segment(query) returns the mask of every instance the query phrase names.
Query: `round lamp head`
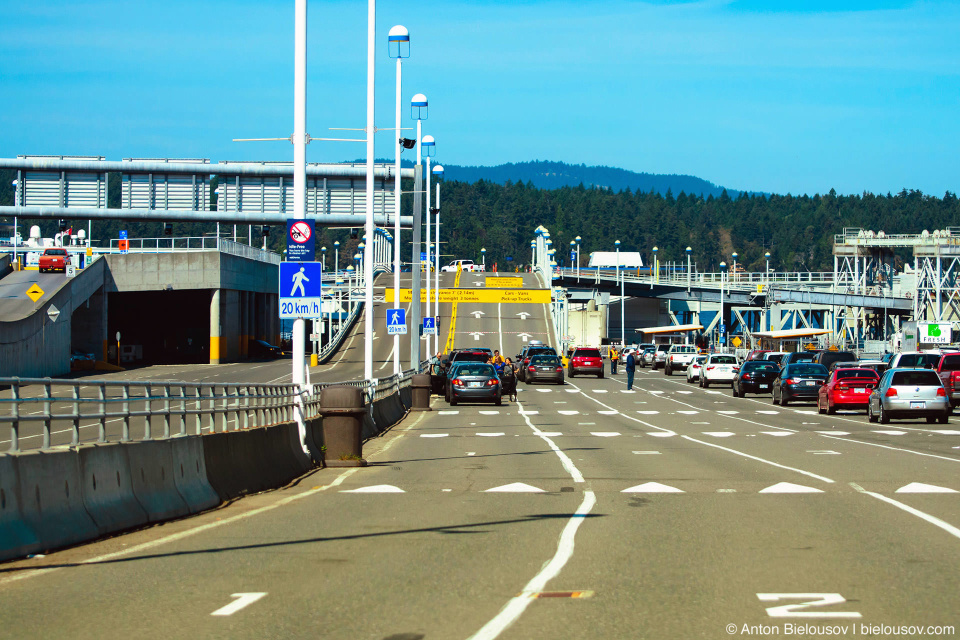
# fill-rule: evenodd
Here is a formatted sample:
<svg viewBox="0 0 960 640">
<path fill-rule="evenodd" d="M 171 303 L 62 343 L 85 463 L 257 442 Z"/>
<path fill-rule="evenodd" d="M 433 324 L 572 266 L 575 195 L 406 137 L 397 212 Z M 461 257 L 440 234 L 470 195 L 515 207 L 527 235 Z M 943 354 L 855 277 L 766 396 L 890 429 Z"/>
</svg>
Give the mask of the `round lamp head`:
<svg viewBox="0 0 960 640">
<path fill-rule="evenodd" d="M 765 258 L 769 259 L 771 255 L 769 252 L 766 252 L 765 254 Z"/>
<path fill-rule="evenodd" d="M 321 248 L 321 252 L 324 253 L 327 251 L 327 247 L 326 246 L 322 246 Z"/>
<path fill-rule="evenodd" d="M 424 135 L 421 141 L 421 155 L 424 157 L 432 157 L 436 155 L 436 145 L 435 138 L 431 135 Z"/>
<path fill-rule="evenodd" d="M 417 120 L 424 120 L 428 119 L 428 102 L 426 96 L 423 94 L 415 94 L 411 101 L 411 118 Z"/>
<path fill-rule="evenodd" d="M 403 25 L 396 25 L 389 30 L 388 37 L 388 53 L 390 58 L 405 58 L 410 56 L 410 39 L 409 32 Z"/>
<path fill-rule="evenodd" d="M 720 264 L 720 267 L 721 271 L 725 271 L 727 269 L 727 265 L 726 262 L 722 261 Z"/>
<path fill-rule="evenodd" d="M 444 169 L 442 165 L 437 165 L 432 168 L 432 174 L 436 177 L 442 177 L 444 172 Z"/>
<path fill-rule="evenodd" d="M 340 242 L 339 241 L 335 241 L 334 244 L 335 248 L 339 248 L 340 244 Z"/>
<path fill-rule="evenodd" d="M 582 239 L 581 236 L 578 235 L 575 239 L 575 240 L 577 244 L 581 243 Z"/>
<path fill-rule="evenodd" d="M 692 248 L 689 246 L 687 246 L 685 250 L 689 255 L 692 251 Z"/>
<path fill-rule="evenodd" d="M 735 261 L 738 256 L 738 253 L 733 251 L 732 256 Z"/>
<path fill-rule="evenodd" d="M 486 249 L 484 248 L 482 248 L 481 251 L 482 254 L 485 254 L 486 253 Z"/>
<path fill-rule="evenodd" d="M 621 242 L 620 240 L 616 240 L 614 244 L 615 244 L 615 247 L 619 248 L 621 244 Z"/>
<path fill-rule="evenodd" d="M 655 254 L 658 252 L 658 247 L 656 246 L 654 246 L 652 250 Z"/>
</svg>

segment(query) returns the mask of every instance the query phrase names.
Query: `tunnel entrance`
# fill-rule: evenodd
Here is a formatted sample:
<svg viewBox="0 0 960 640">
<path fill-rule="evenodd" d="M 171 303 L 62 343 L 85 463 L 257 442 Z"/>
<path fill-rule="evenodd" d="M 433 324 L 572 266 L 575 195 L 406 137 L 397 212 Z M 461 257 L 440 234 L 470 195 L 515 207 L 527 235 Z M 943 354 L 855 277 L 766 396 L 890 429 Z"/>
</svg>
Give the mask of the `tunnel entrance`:
<svg viewBox="0 0 960 640">
<path fill-rule="evenodd" d="M 108 338 L 114 362 L 116 345 L 115 334 L 121 332 L 121 363 L 128 365 L 175 364 L 209 363 L 210 323 L 210 292 L 206 290 L 189 290 L 185 291 L 110 292 L 108 302 Z"/>
</svg>

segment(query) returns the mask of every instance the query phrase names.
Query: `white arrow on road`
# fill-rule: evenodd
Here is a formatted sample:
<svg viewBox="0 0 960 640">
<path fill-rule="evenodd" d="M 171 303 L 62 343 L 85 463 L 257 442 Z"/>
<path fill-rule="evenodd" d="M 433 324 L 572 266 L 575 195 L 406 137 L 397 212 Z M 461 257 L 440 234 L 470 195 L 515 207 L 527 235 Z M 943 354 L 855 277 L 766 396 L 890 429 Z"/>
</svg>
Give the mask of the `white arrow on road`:
<svg viewBox="0 0 960 640">
<path fill-rule="evenodd" d="M 477 310 L 470 313 L 475 316 L 476 319 L 480 319 L 480 315 L 485 315 L 485 312 Z"/>
<path fill-rule="evenodd" d="M 521 333 L 517 335 L 524 341 L 522 342 L 527 342 L 530 337 L 532 337 L 531 334 L 525 333 Z"/>
<path fill-rule="evenodd" d="M 528 312 L 520 312 L 516 314 L 516 315 L 520 316 L 521 320 L 525 320 L 529 315 L 532 315 Z"/>
<path fill-rule="evenodd" d="M 484 333 L 478 332 L 467 332 L 470 333 L 468 334 L 473 336 L 476 341 L 478 341 L 483 334 Z"/>
</svg>

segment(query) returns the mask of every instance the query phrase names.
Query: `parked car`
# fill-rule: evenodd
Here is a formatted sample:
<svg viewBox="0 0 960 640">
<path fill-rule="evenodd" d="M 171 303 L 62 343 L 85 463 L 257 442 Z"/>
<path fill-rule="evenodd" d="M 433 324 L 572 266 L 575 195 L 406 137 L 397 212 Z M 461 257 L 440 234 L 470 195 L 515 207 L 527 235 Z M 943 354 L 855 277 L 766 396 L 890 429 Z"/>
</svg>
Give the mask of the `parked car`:
<svg viewBox="0 0 960 640">
<path fill-rule="evenodd" d="M 526 381 L 527 370 L 533 356 L 542 355 L 548 355 L 557 356 L 556 352 L 552 347 L 548 347 L 541 344 L 538 346 L 526 347 L 523 352 L 518 357 L 516 363 L 518 366 L 518 379 L 522 381 Z"/>
<path fill-rule="evenodd" d="M 573 352 L 570 358 L 568 367 L 569 371 L 568 375 L 571 379 L 580 374 L 588 374 L 595 375 L 599 378 L 604 378 L 604 364 L 599 348 L 594 348 L 578 347 Z"/>
<path fill-rule="evenodd" d="M 625 347 L 619 350 L 619 354 L 618 361 L 620 365 L 625 365 L 627 356 L 631 353 L 636 353 L 636 347 Z"/>
<path fill-rule="evenodd" d="M 771 350 L 757 349 L 749 351 L 744 361 L 745 362 L 757 359 L 762 359 Z"/>
<path fill-rule="evenodd" d="M 456 406 L 459 402 L 476 401 L 490 401 L 497 405 L 502 405 L 502 392 L 500 380 L 493 365 L 482 363 L 465 363 L 456 366 L 449 372 L 453 376 L 448 378 L 447 389 L 447 400 L 451 406 Z"/>
<path fill-rule="evenodd" d="M 467 362 L 486 363 L 490 357 L 485 351 L 470 349 L 452 351 L 450 356 L 445 362 L 445 367 L 449 370 L 454 365 L 460 363 Z"/>
<path fill-rule="evenodd" d="M 707 356 L 702 368 L 699 384 L 702 388 L 707 388 L 713 383 L 731 383 L 736 374 L 739 370 L 739 364 L 737 359 L 734 355 L 726 354 L 711 354 Z"/>
<path fill-rule="evenodd" d="M 932 369 L 938 366 L 942 354 L 936 351 L 918 352 L 902 352 L 893 355 L 889 364 L 889 368 L 923 368 Z"/>
<path fill-rule="evenodd" d="M 786 357 L 787 353 L 785 352 L 775 352 L 771 351 L 764 354 L 760 359 L 764 361 L 773 362 L 779 366 L 782 366 L 783 359 Z"/>
<path fill-rule="evenodd" d="M 272 345 L 263 340 L 255 339 L 248 342 L 248 353 L 251 358 L 278 358 L 283 354 L 279 347 Z"/>
<path fill-rule="evenodd" d="M 826 382 L 818 389 L 818 413 L 834 414 L 837 409 L 866 409 L 871 391 L 875 388 L 879 380 L 879 375 L 872 369 L 838 367 L 831 372 Z"/>
<path fill-rule="evenodd" d="M 668 352 L 671 346 L 670 344 L 661 344 L 657 345 L 652 364 L 654 370 L 655 370 L 664 365 L 666 353 Z"/>
<path fill-rule="evenodd" d="M 466 271 L 481 271 L 482 269 L 480 265 L 476 265 L 472 260 L 455 260 L 441 267 L 441 272 L 456 272 L 461 270 Z"/>
<path fill-rule="evenodd" d="M 893 418 L 900 419 L 925 418 L 928 423 L 938 422 L 942 424 L 948 423 L 951 409 L 949 398 L 937 372 L 927 369 L 912 369 L 892 368 L 884 373 L 875 389 L 871 392 L 867 409 L 868 421 L 886 424 Z"/>
<path fill-rule="evenodd" d="M 524 381 L 527 385 L 537 382 L 552 382 L 556 384 L 564 384 L 564 373 L 562 363 L 558 356 L 544 354 L 542 355 L 533 355 L 528 364 L 525 365 Z"/>
<path fill-rule="evenodd" d="M 703 364 L 706 360 L 707 356 L 699 353 L 688 365 L 686 371 L 686 379 L 689 384 L 695 381 L 699 381 Z"/>
<path fill-rule="evenodd" d="M 748 393 L 766 394 L 771 392 L 772 384 L 778 375 L 780 368 L 775 362 L 762 359 L 744 361 L 732 383 L 732 392 L 734 397 L 743 397 Z"/>
<path fill-rule="evenodd" d="M 815 363 L 819 351 L 815 350 L 809 350 L 807 351 L 789 352 L 781 361 L 781 367 L 791 364 L 806 362 Z"/>
<path fill-rule="evenodd" d="M 837 351 L 825 350 L 818 354 L 816 362 L 823 365 L 829 372 L 841 363 L 852 363 L 857 361 L 857 357 L 854 353 L 847 351 Z"/>
<path fill-rule="evenodd" d="M 49 271 L 60 271 L 65 272 L 69 261 L 69 257 L 66 250 L 62 248 L 46 248 L 39 258 L 39 272 L 42 273 Z"/>
<path fill-rule="evenodd" d="M 943 354 L 938 364 L 936 370 L 946 391 L 952 407 L 956 407 L 960 402 L 960 354 L 956 353 Z"/>
<path fill-rule="evenodd" d="M 698 353 L 697 347 L 691 345 L 687 345 L 673 344 L 664 356 L 664 373 L 668 376 L 672 376 L 674 371 L 685 369 Z"/>
<path fill-rule="evenodd" d="M 772 397 L 773 403 L 785 406 L 791 401 L 799 399 L 813 400 L 817 399 L 820 386 L 824 384 L 828 374 L 826 368 L 821 364 L 809 362 L 788 364 L 782 368 L 772 387 Z"/>
<path fill-rule="evenodd" d="M 641 368 L 645 368 L 648 366 L 652 366 L 655 357 L 656 351 L 656 346 L 652 347 L 646 347 L 640 355 L 639 361 L 638 363 Z"/>
</svg>

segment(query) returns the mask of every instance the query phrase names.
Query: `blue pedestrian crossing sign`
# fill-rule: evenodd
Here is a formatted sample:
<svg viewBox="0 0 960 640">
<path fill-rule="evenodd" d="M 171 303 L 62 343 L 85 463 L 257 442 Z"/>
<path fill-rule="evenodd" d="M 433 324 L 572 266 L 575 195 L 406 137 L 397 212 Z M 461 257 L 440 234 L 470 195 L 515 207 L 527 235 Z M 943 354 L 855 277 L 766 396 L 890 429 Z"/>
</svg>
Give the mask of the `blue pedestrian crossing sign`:
<svg viewBox="0 0 960 640">
<path fill-rule="evenodd" d="M 322 300 L 322 263 L 316 262 L 281 262 L 279 272 L 279 286 L 280 318 L 321 318 Z"/>
<path fill-rule="evenodd" d="M 424 317 L 423 322 L 423 335 L 436 335 L 437 331 L 434 317 Z"/>
<path fill-rule="evenodd" d="M 406 316 L 406 310 L 402 308 L 387 309 L 387 331 L 389 335 L 407 334 Z"/>
</svg>

